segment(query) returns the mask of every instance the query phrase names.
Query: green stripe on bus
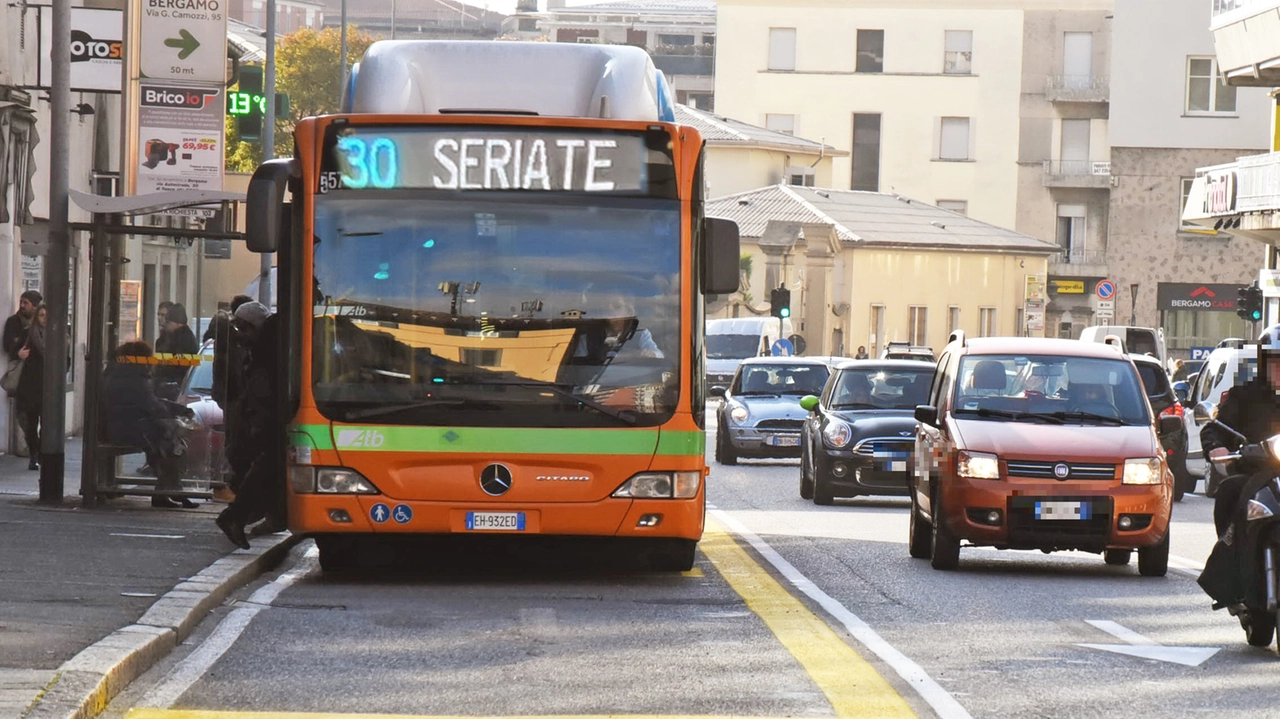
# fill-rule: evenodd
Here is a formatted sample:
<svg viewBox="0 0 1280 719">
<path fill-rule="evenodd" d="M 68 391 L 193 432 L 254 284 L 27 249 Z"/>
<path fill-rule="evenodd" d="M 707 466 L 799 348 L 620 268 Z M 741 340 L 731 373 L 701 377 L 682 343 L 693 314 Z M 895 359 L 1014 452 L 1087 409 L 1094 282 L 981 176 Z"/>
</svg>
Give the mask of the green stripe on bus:
<svg viewBox="0 0 1280 719">
<path fill-rule="evenodd" d="M 377 426 L 341 425 L 333 428 L 334 442 L 330 442 L 330 428 L 326 425 L 298 425 L 293 428 L 296 445 L 304 436 L 315 449 L 336 449 L 346 451 L 492 453 L 519 454 L 553 454 L 646 455 L 655 453 L 665 456 L 702 455 L 705 451 L 705 435 L 699 431 L 661 431 L 657 429 L 626 430 L 589 428 L 520 428 Z"/>
<path fill-rule="evenodd" d="M 329 450 L 333 449 L 332 439 L 328 425 L 294 425 L 289 428 L 290 444 L 294 446 L 307 447 L 317 450 Z"/>
</svg>

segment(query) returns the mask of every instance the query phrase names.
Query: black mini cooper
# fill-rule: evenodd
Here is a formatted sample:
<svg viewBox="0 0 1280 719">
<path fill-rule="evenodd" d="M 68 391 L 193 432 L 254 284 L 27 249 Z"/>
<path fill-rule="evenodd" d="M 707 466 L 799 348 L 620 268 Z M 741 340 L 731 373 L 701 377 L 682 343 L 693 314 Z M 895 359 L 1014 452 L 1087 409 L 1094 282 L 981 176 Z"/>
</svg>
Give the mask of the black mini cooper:
<svg viewBox="0 0 1280 719">
<path fill-rule="evenodd" d="M 801 406 L 810 412 L 802 428 L 800 496 L 821 505 L 831 504 L 835 498 L 863 495 L 888 495 L 909 496 L 910 466 L 913 454 L 916 421 L 914 415 L 915 406 L 926 402 L 936 363 L 911 360 L 853 360 L 838 363 L 819 396 L 808 396 L 801 399 Z"/>
</svg>

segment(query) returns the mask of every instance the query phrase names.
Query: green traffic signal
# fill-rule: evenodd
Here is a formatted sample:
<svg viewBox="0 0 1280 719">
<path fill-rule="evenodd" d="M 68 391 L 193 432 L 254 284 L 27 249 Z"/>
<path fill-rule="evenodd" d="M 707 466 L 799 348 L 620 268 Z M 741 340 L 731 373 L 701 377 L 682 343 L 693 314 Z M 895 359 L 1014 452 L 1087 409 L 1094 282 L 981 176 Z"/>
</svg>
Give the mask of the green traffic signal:
<svg viewBox="0 0 1280 719">
<path fill-rule="evenodd" d="M 790 316 L 790 307 L 782 307 L 779 312 L 779 317 L 786 318 Z"/>
</svg>

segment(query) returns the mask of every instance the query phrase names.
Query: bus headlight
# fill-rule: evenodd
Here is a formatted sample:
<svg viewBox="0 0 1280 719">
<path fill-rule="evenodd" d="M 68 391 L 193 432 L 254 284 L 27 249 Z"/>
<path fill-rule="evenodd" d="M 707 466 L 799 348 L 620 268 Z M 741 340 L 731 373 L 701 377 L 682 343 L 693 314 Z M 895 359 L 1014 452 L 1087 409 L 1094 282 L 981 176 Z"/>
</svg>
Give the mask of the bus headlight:
<svg viewBox="0 0 1280 719">
<path fill-rule="evenodd" d="M 611 496 L 618 498 L 655 498 L 659 499 L 672 498 L 686 499 L 695 497 L 699 491 L 701 480 L 701 473 L 696 471 L 682 471 L 680 472 L 646 472 L 635 475 L 622 484 Z"/>
<path fill-rule="evenodd" d="M 290 467 L 290 482 L 295 493 L 352 494 L 380 494 L 379 490 L 367 479 L 354 470 L 343 468 L 319 468 L 307 466 Z"/>
<path fill-rule="evenodd" d="M 1162 477 L 1162 466 L 1159 458 L 1132 458 L 1125 461 L 1122 485 L 1151 485 L 1160 484 Z"/>
</svg>

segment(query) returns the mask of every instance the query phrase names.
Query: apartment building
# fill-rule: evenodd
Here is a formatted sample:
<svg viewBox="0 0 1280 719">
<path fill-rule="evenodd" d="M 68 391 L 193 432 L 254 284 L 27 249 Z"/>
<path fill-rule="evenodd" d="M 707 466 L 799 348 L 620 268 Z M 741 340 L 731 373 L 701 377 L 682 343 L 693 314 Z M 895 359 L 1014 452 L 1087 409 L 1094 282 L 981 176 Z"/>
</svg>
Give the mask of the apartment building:
<svg viewBox="0 0 1280 719">
<path fill-rule="evenodd" d="M 276 32 L 280 35 L 286 35 L 301 29 L 319 29 L 324 25 L 325 15 L 325 3 L 321 0 L 276 0 Z M 227 17 L 251 25 L 265 28 L 267 19 L 267 0 L 227 0 Z"/>
</svg>

